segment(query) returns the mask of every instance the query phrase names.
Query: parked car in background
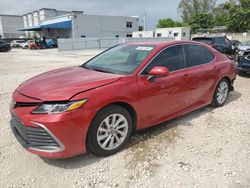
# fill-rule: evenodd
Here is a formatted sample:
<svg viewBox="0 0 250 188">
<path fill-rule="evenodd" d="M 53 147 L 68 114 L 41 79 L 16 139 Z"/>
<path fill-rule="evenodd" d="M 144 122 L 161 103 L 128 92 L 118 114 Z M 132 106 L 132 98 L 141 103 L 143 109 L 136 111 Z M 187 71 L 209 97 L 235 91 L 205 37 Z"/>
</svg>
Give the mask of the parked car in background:
<svg viewBox="0 0 250 188">
<path fill-rule="evenodd" d="M 33 40 L 29 40 L 24 43 L 21 43 L 20 46 L 21 47 L 24 49 L 30 48 L 29 47 L 29 43 L 35 42 Z"/>
<path fill-rule="evenodd" d="M 236 53 L 236 57 L 235 60 L 237 64 L 237 70 L 239 74 L 244 74 L 250 72 L 250 41 L 246 41 L 244 42 L 238 46 Z"/>
<path fill-rule="evenodd" d="M 11 50 L 11 45 L 10 44 L 5 42 L 6 41 L 1 41 L 0 39 L 0 52 L 7 52 Z"/>
<path fill-rule="evenodd" d="M 196 37 L 191 40 L 195 41 L 200 42 L 207 44 L 211 46 L 220 52 L 229 56 L 233 57 L 235 55 L 236 49 L 233 45 L 231 41 L 228 38 L 219 36 L 217 37 Z"/>
<path fill-rule="evenodd" d="M 241 42 L 237 40 L 231 40 L 234 50 L 235 49 L 241 44 Z"/>
<path fill-rule="evenodd" d="M 238 47 L 239 50 L 249 50 L 250 48 L 250 40 L 246 41 L 245 41 L 241 43 Z"/>
<path fill-rule="evenodd" d="M 113 154 L 121 150 L 128 141 L 133 131 L 150 127 L 190 112 L 210 104 L 215 107 L 220 107 L 224 105 L 228 97 L 229 92 L 233 90 L 233 84 L 236 77 L 234 62 L 211 47 L 205 44 L 189 41 L 173 41 L 171 42 L 148 42 L 121 44 L 107 50 L 80 66 L 73 66 L 50 71 L 39 75 L 24 82 L 14 91 L 10 107 L 11 117 L 11 127 L 17 139 L 28 151 L 41 156 L 52 158 L 63 158 L 80 154 L 88 151 L 98 156 L 105 156 Z"/>
<path fill-rule="evenodd" d="M 26 44 L 26 41 L 24 40 L 13 40 L 11 43 L 11 47 L 14 48 L 19 48 Z"/>
</svg>

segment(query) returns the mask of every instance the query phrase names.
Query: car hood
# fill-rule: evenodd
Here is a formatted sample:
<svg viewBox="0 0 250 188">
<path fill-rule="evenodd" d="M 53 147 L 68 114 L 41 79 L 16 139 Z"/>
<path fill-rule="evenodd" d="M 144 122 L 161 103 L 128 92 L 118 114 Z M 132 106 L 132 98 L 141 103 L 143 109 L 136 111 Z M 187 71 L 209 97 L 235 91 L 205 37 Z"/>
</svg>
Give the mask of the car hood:
<svg viewBox="0 0 250 188">
<path fill-rule="evenodd" d="M 250 50 L 250 46 L 238 46 L 238 49 L 243 51 Z"/>
<path fill-rule="evenodd" d="M 81 67 L 66 67 L 68 68 L 63 68 L 47 72 L 34 77 L 22 83 L 17 89 L 18 92 L 29 97 L 45 101 L 64 101 L 68 100 L 73 96 L 79 93 L 96 88 L 112 83 L 118 80 L 125 75 L 119 75 L 100 72 L 95 71 L 86 69 Z"/>
</svg>

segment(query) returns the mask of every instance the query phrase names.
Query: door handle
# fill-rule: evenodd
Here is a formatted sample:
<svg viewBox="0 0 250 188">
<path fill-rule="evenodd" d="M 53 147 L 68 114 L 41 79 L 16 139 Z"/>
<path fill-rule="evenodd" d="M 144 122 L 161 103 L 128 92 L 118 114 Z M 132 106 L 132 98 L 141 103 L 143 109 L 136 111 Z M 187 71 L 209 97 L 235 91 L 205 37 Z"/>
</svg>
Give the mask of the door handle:
<svg viewBox="0 0 250 188">
<path fill-rule="evenodd" d="M 190 74 L 184 74 L 185 77 L 190 78 L 193 76 Z"/>
</svg>

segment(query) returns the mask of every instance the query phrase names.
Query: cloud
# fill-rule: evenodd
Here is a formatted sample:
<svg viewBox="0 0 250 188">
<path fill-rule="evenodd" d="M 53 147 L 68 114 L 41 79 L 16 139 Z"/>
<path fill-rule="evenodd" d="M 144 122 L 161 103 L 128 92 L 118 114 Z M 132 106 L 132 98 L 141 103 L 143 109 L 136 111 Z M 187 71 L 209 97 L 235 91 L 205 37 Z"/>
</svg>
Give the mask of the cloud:
<svg viewBox="0 0 250 188">
<path fill-rule="evenodd" d="M 167 0 L 150 1 L 142 0 L 95 0 L 73 0 L 69 1 L 55 0 L 21 0 L 10 0 L 8 1 L 4 0 L 0 0 L 0 14 L 19 14 L 21 15 L 42 8 L 53 8 L 61 10 L 79 10 L 83 11 L 87 14 L 115 15 L 124 16 L 140 16 L 140 22 L 142 23 L 144 13 L 146 10 L 147 20 L 147 28 L 152 29 L 156 25 L 158 20 L 162 18 L 169 17 L 176 20 L 180 20 L 180 16 L 178 15 L 177 8 L 179 1 Z"/>
<path fill-rule="evenodd" d="M 178 13 L 177 8 L 180 0 L 143 0 L 72 0 L 68 1 L 64 0 L 21 0 L 0 0 L 0 14 L 19 14 L 21 15 L 38 9 L 45 8 L 53 8 L 61 10 L 69 10 L 67 11 L 78 10 L 83 11 L 87 14 L 113 15 L 124 16 L 139 16 L 141 25 L 143 21 L 144 10 L 146 11 L 147 17 L 147 29 L 153 29 L 157 23 L 159 19 L 166 18 L 166 17 L 171 18 L 175 20 L 180 20 L 180 16 Z M 224 0 L 218 0 L 219 3 L 226 1 Z"/>
</svg>

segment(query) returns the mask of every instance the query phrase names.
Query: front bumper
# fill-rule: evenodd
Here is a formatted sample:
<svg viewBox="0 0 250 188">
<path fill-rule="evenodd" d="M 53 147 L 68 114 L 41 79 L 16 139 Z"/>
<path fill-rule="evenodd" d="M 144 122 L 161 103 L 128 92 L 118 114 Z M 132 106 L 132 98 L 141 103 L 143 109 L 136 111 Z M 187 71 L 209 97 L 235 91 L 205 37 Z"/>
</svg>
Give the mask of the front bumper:
<svg viewBox="0 0 250 188">
<path fill-rule="evenodd" d="M 241 67 L 237 66 L 237 68 L 236 68 L 238 73 L 241 71 L 246 72 L 250 72 L 250 66 L 248 67 Z"/>
<path fill-rule="evenodd" d="M 38 126 L 36 127 L 32 127 L 23 125 L 19 118 L 13 114 L 10 122 L 11 128 L 14 134 L 21 145 L 25 148 L 29 148 L 33 150 L 48 152 L 59 152 L 64 150 L 65 148 L 63 144 L 57 139 L 55 135 L 48 130 L 44 125 L 37 123 L 33 124 Z"/>
<path fill-rule="evenodd" d="M 250 72 L 250 51 L 240 51 L 242 52 L 238 52 L 238 55 L 236 59 L 237 59 L 237 66 L 236 68 L 238 73 L 241 72 Z"/>
<path fill-rule="evenodd" d="M 86 152 L 85 139 L 86 141 L 87 131 L 92 120 L 95 114 L 94 112 L 82 108 L 71 112 L 59 114 L 41 114 L 37 115 L 33 114 L 27 112 L 32 110 L 32 107 L 26 107 L 22 108 L 10 109 L 12 118 L 10 123 L 13 132 L 15 136 L 21 145 L 30 152 L 43 157 L 50 158 L 64 158 L 73 156 L 81 154 Z"/>
</svg>

